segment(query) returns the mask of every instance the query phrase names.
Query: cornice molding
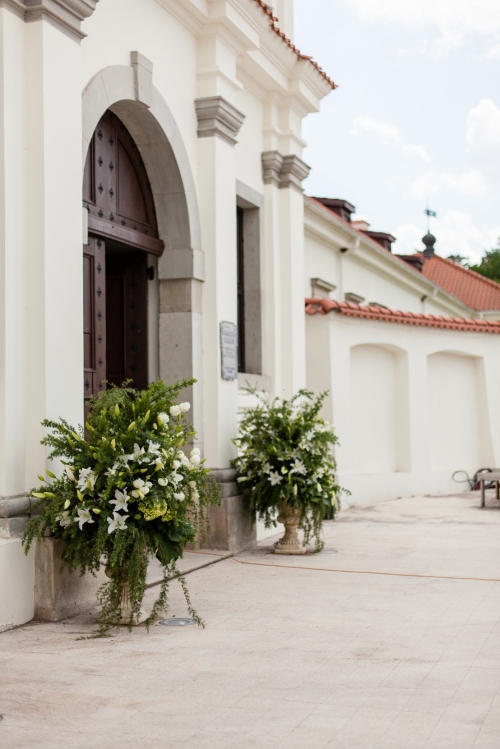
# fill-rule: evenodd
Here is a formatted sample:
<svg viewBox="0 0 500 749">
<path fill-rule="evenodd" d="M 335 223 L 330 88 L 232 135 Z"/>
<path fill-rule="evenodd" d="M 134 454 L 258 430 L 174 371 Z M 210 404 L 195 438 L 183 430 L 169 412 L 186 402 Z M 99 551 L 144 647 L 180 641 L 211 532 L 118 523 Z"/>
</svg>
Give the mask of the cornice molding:
<svg viewBox="0 0 500 749">
<path fill-rule="evenodd" d="M 198 121 L 198 137 L 219 137 L 232 145 L 237 143 L 236 138 L 246 116 L 221 96 L 214 96 L 196 99 L 195 104 Z"/>
<path fill-rule="evenodd" d="M 7 4 L 21 12 L 25 22 L 33 22 L 45 17 L 51 20 L 79 38 L 83 38 L 87 35 L 81 30 L 81 23 L 95 11 L 98 0 L 4 0 Z"/>
<path fill-rule="evenodd" d="M 262 158 L 263 178 L 264 184 L 272 184 L 281 189 L 292 188 L 296 189 L 302 192 L 302 181 L 309 175 L 310 167 L 296 155 L 287 155 L 283 156 L 277 151 L 269 151 L 262 153 Z"/>
</svg>

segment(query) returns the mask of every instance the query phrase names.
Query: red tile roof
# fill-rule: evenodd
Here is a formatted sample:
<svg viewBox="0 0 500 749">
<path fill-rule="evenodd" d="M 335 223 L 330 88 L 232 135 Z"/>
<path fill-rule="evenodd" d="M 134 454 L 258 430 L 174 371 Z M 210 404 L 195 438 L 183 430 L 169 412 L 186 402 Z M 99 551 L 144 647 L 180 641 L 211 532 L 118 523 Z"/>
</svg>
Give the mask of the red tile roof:
<svg viewBox="0 0 500 749">
<path fill-rule="evenodd" d="M 450 260 L 435 255 L 429 258 L 419 255 L 425 263 L 421 274 L 471 308 L 477 311 L 486 310 L 500 310 L 500 284 L 493 281 Z"/>
<path fill-rule="evenodd" d="M 428 327 L 479 333 L 489 333 L 500 334 L 500 321 L 472 320 L 450 317 L 439 316 L 408 312 L 397 311 L 375 306 L 365 306 L 348 302 L 338 302 L 333 300 L 316 298 L 309 298 L 305 299 L 306 307 L 306 313 L 310 315 L 319 314 L 326 314 L 332 311 L 347 317 L 366 319 L 424 327 Z"/>
<path fill-rule="evenodd" d="M 274 15 L 272 9 L 266 3 L 261 0 L 254 0 L 263 10 L 269 17 L 269 23 L 270 27 L 288 46 L 297 56 L 299 59 L 307 61 L 312 65 L 329 84 L 333 90 L 339 87 L 334 82 L 310 56 L 304 55 L 299 50 L 285 34 L 285 33 L 281 31 L 277 23 L 279 19 Z"/>
</svg>

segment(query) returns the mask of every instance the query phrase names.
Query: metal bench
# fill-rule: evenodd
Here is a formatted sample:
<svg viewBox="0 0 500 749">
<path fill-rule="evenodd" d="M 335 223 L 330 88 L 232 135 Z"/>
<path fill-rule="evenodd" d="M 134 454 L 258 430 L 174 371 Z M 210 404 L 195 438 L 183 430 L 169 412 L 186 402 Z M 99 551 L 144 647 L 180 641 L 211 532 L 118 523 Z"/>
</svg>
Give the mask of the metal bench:
<svg viewBox="0 0 500 749">
<path fill-rule="evenodd" d="M 500 498 L 500 489 L 499 485 L 500 479 L 500 469 L 494 469 L 487 472 L 482 472 L 478 474 L 477 478 L 480 484 L 481 490 L 481 506 L 483 509 L 486 505 L 485 483 L 495 482 L 496 486 L 496 492 L 495 497 L 498 501 Z"/>
</svg>

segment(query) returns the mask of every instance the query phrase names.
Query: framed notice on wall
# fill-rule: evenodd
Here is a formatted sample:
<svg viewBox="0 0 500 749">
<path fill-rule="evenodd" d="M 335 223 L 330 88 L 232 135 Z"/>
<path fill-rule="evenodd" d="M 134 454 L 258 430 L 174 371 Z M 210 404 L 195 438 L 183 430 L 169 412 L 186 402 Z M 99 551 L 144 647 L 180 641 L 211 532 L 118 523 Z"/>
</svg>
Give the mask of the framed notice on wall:
<svg viewBox="0 0 500 749">
<path fill-rule="evenodd" d="M 223 379 L 229 380 L 233 380 L 237 379 L 238 373 L 238 342 L 237 325 L 229 322 L 221 322 L 220 325 L 221 364 L 221 375 Z"/>
</svg>

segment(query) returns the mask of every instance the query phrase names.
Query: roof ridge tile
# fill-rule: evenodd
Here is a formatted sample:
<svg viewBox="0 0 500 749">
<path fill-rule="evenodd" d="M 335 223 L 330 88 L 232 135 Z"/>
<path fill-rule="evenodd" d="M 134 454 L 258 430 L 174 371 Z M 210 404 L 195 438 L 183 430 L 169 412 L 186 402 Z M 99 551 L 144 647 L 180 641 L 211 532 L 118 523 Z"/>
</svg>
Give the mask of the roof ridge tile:
<svg viewBox="0 0 500 749">
<path fill-rule="evenodd" d="M 288 46 L 297 56 L 300 59 L 310 63 L 327 82 L 331 87 L 332 89 L 336 89 L 338 86 L 326 73 L 321 67 L 311 56 L 303 55 L 300 51 L 279 27 L 277 23 L 279 19 L 273 14 L 273 11 L 269 5 L 261 0 L 254 0 L 269 17 L 269 26 Z"/>
<path fill-rule="evenodd" d="M 308 315 L 321 314 L 325 315 L 333 311 L 345 316 L 383 321 L 388 322 L 462 331 L 500 334 L 500 321 L 472 320 L 464 318 L 448 317 L 407 311 L 384 309 L 368 305 L 363 306 L 358 304 L 321 298 L 305 298 L 305 310 Z"/>
</svg>

